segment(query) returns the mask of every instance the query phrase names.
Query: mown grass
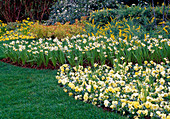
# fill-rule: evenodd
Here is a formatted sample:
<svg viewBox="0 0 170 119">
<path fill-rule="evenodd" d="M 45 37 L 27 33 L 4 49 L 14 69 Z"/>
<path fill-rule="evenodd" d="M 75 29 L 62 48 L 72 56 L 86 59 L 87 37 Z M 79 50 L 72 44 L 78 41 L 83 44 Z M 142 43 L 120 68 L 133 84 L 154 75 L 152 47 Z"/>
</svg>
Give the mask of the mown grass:
<svg viewBox="0 0 170 119">
<path fill-rule="evenodd" d="M 91 119 L 98 118 L 103 119 L 107 118 L 116 119 L 122 119 L 127 117 L 122 117 L 121 115 L 105 111 L 101 108 L 99 108 L 90 104 L 85 103 L 79 100 L 75 100 L 73 97 L 69 97 L 58 84 L 56 79 L 55 78 L 57 70 L 40 70 L 24 68 L 11 65 L 6 63 L 0 62 L 0 118 L 5 119 L 5 118 L 9 119 L 14 118 L 18 119 L 19 118 L 48 118 L 53 119 L 51 118 L 60 119 L 68 118 L 73 119 L 86 119 L 93 118 Z M 0 51 L 0 58 L 1 60 L 4 56 L 1 50 Z M 3 45 L 1 41 L 0 46 Z"/>
</svg>

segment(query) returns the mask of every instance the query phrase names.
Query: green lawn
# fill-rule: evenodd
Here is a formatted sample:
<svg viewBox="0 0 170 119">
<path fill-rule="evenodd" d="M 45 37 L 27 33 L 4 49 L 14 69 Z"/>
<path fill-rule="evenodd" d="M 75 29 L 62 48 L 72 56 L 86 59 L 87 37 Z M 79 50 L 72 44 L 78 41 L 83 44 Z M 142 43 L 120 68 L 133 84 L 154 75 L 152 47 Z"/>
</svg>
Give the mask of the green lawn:
<svg viewBox="0 0 170 119">
<path fill-rule="evenodd" d="M 96 107 L 91 104 L 87 104 L 81 101 L 77 100 L 76 101 L 73 97 L 69 97 L 58 84 L 56 79 L 55 78 L 56 74 L 56 70 L 40 70 L 18 67 L 8 64 L 1 62 L 0 63 L 0 119 L 8 119 L 15 118 L 13 119 L 24 118 L 38 118 L 36 119 L 43 118 L 48 118 L 61 119 L 65 118 L 76 119 L 87 119 L 91 118 L 92 119 L 96 118 L 103 119 L 107 118 L 116 119 L 126 118 L 117 114 L 105 111 L 101 108 Z M 4 57 L 1 50 L 0 51 L 0 59 Z M 3 45 L 1 41 L 0 46 Z"/>
</svg>

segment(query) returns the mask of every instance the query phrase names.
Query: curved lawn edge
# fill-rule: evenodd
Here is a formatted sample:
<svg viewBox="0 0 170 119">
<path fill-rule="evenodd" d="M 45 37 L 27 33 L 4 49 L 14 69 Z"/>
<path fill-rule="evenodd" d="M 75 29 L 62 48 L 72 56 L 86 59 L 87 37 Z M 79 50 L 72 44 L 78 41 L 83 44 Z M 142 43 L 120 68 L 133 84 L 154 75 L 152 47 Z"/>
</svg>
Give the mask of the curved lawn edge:
<svg viewBox="0 0 170 119">
<path fill-rule="evenodd" d="M 24 68 L 14 66 L 6 63 L 0 62 L 0 101 L 1 99 L 0 106 L 1 107 L 0 114 L 0 118 L 76 118 L 82 119 L 84 118 L 88 119 L 89 118 L 103 118 L 120 119 L 127 118 L 113 112 L 104 111 L 102 108 L 99 108 L 90 104 L 85 103 L 79 100 L 75 100 L 73 97 L 69 97 L 58 84 L 56 78 L 55 80 L 56 70 L 40 70 Z"/>
</svg>

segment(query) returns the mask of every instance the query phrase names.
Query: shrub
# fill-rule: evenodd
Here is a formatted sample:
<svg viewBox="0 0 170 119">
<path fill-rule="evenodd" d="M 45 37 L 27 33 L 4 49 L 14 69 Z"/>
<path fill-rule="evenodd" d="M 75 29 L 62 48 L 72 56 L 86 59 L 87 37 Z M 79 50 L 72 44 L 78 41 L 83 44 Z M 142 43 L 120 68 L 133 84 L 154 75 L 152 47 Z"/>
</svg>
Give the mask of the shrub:
<svg viewBox="0 0 170 119">
<path fill-rule="evenodd" d="M 152 28 L 151 27 L 149 31 L 148 29 L 149 27 L 150 26 L 146 27 L 143 25 L 141 25 L 136 22 L 134 22 L 135 20 L 135 18 L 131 18 L 130 20 L 126 20 L 125 18 L 121 21 L 116 20 L 116 18 L 114 19 L 112 19 L 110 23 L 106 24 L 104 25 L 106 26 L 97 25 L 92 23 L 88 23 L 88 21 L 85 26 L 86 33 L 90 35 L 91 36 L 96 36 L 101 35 L 113 38 L 113 39 L 117 39 L 121 38 L 123 39 L 127 39 L 132 40 L 130 39 L 134 36 L 138 36 L 139 39 L 144 39 L 148 33 L 150 36 L 151 37 L 156 37 L 161 34 L 164 38 L 169 38 L 170 36 L 169 31 L 170 33 L 170 23 L 168 21 L 163 23 L 166 25 L 164 26 L 162 26 L 162 24 L 163 22 L 160 22 L 157 27 L 157 28 L 152 30 Z"/>
<path fill-rule="evenodd" d="M 117 6 L 117 4 L 112 0 L 73 0 L 59 0 L 55 3 L 56 4 L 52 6 L 50 16 L 48 21 L 47 24 L 52 24 L 52 25 L 56 23 L 56 22 L 60 22 L 64 24 L 65 23 L 69 21 L 72 25 L 74 23 L 75 19 L 80 19 L 82 15 L 83 16 L 88 16 L 91 11 L 99 9 L 108 8 L 116 8 Z"/>
<path fill-rule="evenodd" d="M 58 37 L 56 38 L 61 39 L 67 37 L 67 36 L 70 37 L 73 35 L 77 35 L 78 34 L 83 33 L 83 24 L 81 23 L 77 23 L 70 25 L 69 26 L 69 22 L 68 22 L 64 24 L 62 24 L 58 22 L 57 23 L 56 25 L 44 26 L 46 25 L 39 24 L 38 22 L 34 24 L 30 31 L 31 32 L 37 36 L 39 38 L 53 38 Z M 77 22 L 79 21 L 77 20 L 76 20 Z"/>
<path fill-rule="evenodd" d="M 152 7 L 150 6 L 146 8 L 145 6 L 144 8 L 140 6 L 132 5 L 131 7 L 125 6 L 127 7 L 121 7 L 121 9 L 108 9 L 96 11 L 92 13 L 91 14 L 89 19 L 92 24 L 92 20 L 94 20 L 94 24 L 98 24 L 103 25 L 109 23 L 107 22 L 111 22 L 111 18 L 116 18 L 117 21 L 124 19 L 124 18 L 128 20 L 133 18 L 133 23 L 134 21 L 136 25 L 138 23 L 148 28 L 147 29 L 149 30 L 153 28 L 154 24 L 153 19 L 154 15 L 153 14 Z M 157 24 L 161 22 L 162 22 L 163 14 L 163 7 L 155 7 L 156 21 Z M 166 12 L 165 11 L 165 16 L 167 20 L 168 21 L 170 17 L 170 12 Z M 166 7 L 165 10 L 166 11 L 168 10 L 168 7 Z"/>
<path fill-rule="evenodd" d="M 55 0 L 0 0 L 0 16 L 2 16 L 6 21 L 7 22 L 15 22 L 17 20 L 21 21 L 22 20 L 28 18 L 26 17 L 30 17 L 33 20 L 37 20 L 41 21 L 41 20 L 45 19 L 45 16 L 47 17 L 46 19 L 48 19 L 48 16 L 50 12 L 49 9 Z"/>
<path fill-rule="evenodd" d="M 106 9 L 107 8 L 111 9 L 118 8 L 123 4 L 129 4 L 127 5 L 136 4 L 136 5 L 139 4 L 146 5 L 146 2 L 142 1 L 126 0 L 59 0 L 51 7 L 51 11 L 49 19 L 47 22 L 48 25 L 52 24 L 52 25 L 58 22 L 64 23 L 70 21 L 71 24 L 73 24 L 75 19 L 80 19 L 82 15 L 83 16 L 87 16 L 91 13 L 90 12 L 97 10 L 100 10 L 104 8 Z"/>
<path fill-rule="evenodd" d="M 97 10 L 91 13 L 89 19 L 90 22 L 96 25 L 101 25 L 102 26 L 109 23 L 110 21 L 111 23 L 111 19 L 117 16 L 118 14 L 116 9 L 103 9 L 101 10 Z"/>
</svg>

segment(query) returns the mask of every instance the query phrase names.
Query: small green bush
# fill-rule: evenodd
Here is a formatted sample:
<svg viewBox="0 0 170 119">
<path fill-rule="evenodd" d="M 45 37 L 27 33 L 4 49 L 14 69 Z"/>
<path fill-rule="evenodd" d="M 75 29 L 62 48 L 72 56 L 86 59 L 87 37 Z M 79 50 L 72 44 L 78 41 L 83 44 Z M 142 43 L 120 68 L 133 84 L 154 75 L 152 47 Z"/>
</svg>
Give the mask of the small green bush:
<svg viewBox="0 0 170 119">
<path fill-rule="evenodd" d="M 104 25 L 109 23 L 110 21 L 111 23 L 111 19 L 115 17 L 115 15 L 116 17 L 118 13 L 116 12 L 119 12 L 115 9 L 104 9 L 100 10 L 99 11 L 97 10 L 92 13 L 91 14 L 89 18 L 89 21 L 94 24 L 99 25 Z"/>
<path fill-rule="evenodd" d="M 133 18 L 133 22 L 138 23 L 141 25 L 144 25 L 142 26 L 147 27 L 148 30 L 152 29 L 155 24 L 153 21 L 154 21 L 154 17 L 153 10 L 151 6 L 147 7 L 148 8 L 144 7 L 144 8 L 140 6 L 132 5 L 131 7 L 127 6 L 121 7 L 121 9 L 112 9 L 98 10 L 94 12 L 90 15 L 89 21 L 92 23 L 93 22 L 98 25 L 98 24 L 103 25 L 109 23 L 107 22 L 111 22 L 111 19 L 115 19 L 115 17 L 118 21 L 124 19 L 124 18 L 128 20 L 129 18 L 129 20 Z M 160 7 L 159 6 L 155 7 L 155 9 L 156 20 L 157 26 L 161 21 L 162 23 L 163 13 L 163 7 Z M 165 7 L 165 17 L 168 22 L 169 19 L 167 18 L 170 18 L 170 12 L 167 12 L 168 8 L 169 7 Z"/>
<path fill-rule="evenodd" d="M 164 38 L 170 38 L 170 23 L 169 21 L 165 22 L 160 22 L 155 29 L 151 28 L 149 30 L 149 26 L 147 27 L 143 26 L 145 25 L 138 24 L 137 22 L 133 22 L 135 21 L 135 18 L 133 18 L 126 20 L 124 17 L 122 20 L 118 20 L 115 18 L 110 20 L 112 21 L 102 26 L 99 23 L 98 25 L 94 24 L 94 20 L 92 20 L 92 23 L 87 22 L 85 26 L 86 32 L 88 34 L 91 36 L 97 36 L 102 35 L 107 37 L 111 37 L 117 39 L 121 38 L 126 39 L 130 39 L 135 36 L 138 36 L 139 39 L 144 39 L 147 34 L 148 34 L 152 37 L 157 37 L 161 34 Z M 164 23 L 164 26 L 161 24 Z"/>
</svg>

